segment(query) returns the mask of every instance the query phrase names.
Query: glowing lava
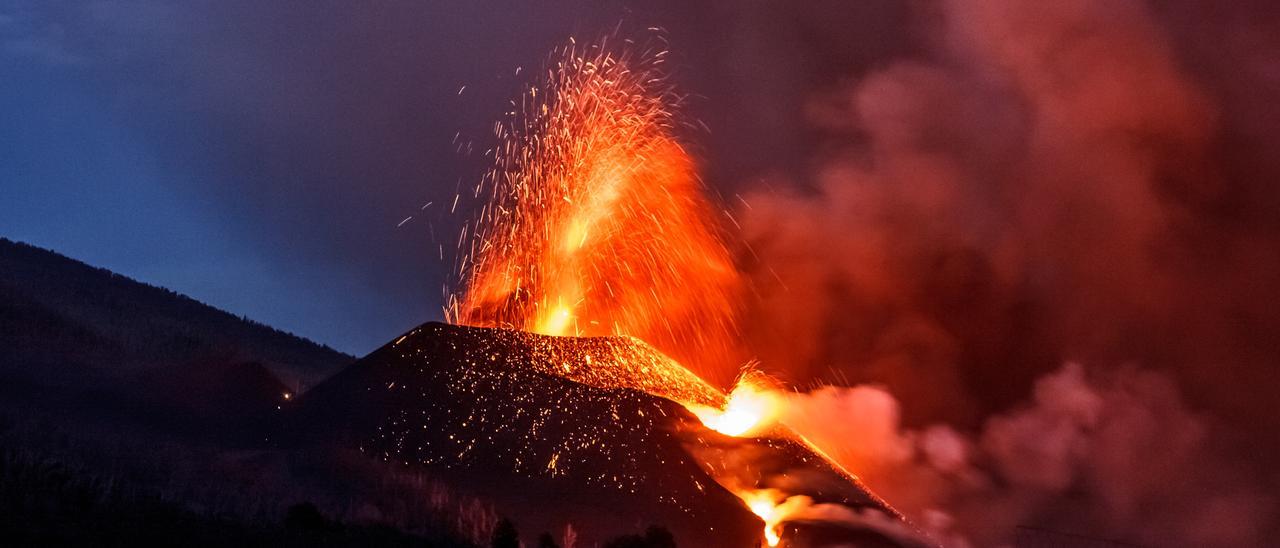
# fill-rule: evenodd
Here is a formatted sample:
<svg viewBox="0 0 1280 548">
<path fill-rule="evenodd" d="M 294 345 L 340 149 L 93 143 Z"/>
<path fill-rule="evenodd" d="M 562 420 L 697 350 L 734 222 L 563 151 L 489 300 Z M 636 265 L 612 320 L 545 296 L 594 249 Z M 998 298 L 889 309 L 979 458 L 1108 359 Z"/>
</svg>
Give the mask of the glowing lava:
<svg viewBox="0 0 1280 548">
<path fill-rule="evenodd" d="M 471 230 L 473 235 L 459 271 L 466 290 L 452 299 L 445 314 L 453 323 L 573 336 L 622 335 L 636 337 L 687 364 L 699 364 L 704 374 L 725 366 L 734 332 L 733 320 L 737 275 L 727 250 L 714 227 L 692 160 L 673 136 L 675 127 L 670 107 L 677 99 L 655 70 L 663 55 L 615 56 L 597 48 L 587 57 L 569 48 L 549 72 L 544 86 L 530 89 L 507 124 L 496 125 L 502 145 L 496 150 L 496 165 L 476 190 L 477 197 L 488 191 L 489 199 Z M 708 427 L 734 437 L 755 432 L 774 419 L 777 400 L 752 382 L 741 382 L 727 399 L 708 384 L 711 396 L 697 388 L 677 388 L 675 396 Z M 697 382 L 661 383 L 659 369 L 636 360 L 603 381 L 621 386 L 657 381 L 657 393 L 669 393 L 672 387 L 697 387 Z M 777 543 L 776 521 L 760 502 L 743 499 L 766 521 L 765 533 L 771 545 Z M 564 360 L 565 375 L 579 371 Z"/>
<path fill-rule="evenodd" d="M 750 510 L 765 522 L 764 537 L 769 546 L 777 546 L 781 539 L 781 532 L 780 528 L 785 512 L 785 495 L 774 489 L 744 491 L 738 494 Z"/>
<path fill-rule="evenodd" d="M 711 429 L 730 436 L 741 436 L 757 433 L 772 425 L 779 413 L 782 402 L 777 394 L 752 377 L 743 377 L 729 395 L 726 405 L 721 409 L 688 403 L 684 405 L 698 417 L 703 424 Z"/>
<path fill-rule="evenodd" d="M 755 436 L 771 431 L 784 399 L 761 375 L 743 377 L 728 396 L 679 365 L 690 365 L 705 376 L 724 371 L 731 364 L 739 277 L 718 231 L 691 159 L 675 138 L 676 125 L 670 108 L 679 101 L 656 71 L 664 52 L 636 57 L 608 53 L 601 47 L 592 47 L 586 56 L 570 47 L 548 71 L 544 84 L 528 90 L 507 122 L 496 126 L 501 145 L 494 151 L 496 165 L 474 192 L 488 199 L 475 223 L 464 229 L 460 276 L 466 290 L 451 297 L 445 316 L 453 323 L 483 327 L 499 327 L 552 335 L 636 337 L 672 357 L 615 355 L 608 370 L 591 366 L 592 355 L 567 356 L 550 349 L 545 362 L 558 364 L 555 374 L 593 386 L 640 389 L 681 403 L 709 428 L 730 436 Z M 771 546 L 780 543 L 781 525 L 805 497 L 789 497 L 774 489 L 741 488 L 716 478 L 765 523 L 764 538 Z M 601 340 L 602 350 L 616 353 L 608 341 Z"/>
<path fill-rule="evenodd" d="M 570 48 L 551 69 L 543 85 L 529 90 L 508 122 L 496 126 L 501 145 L 496 151 L 496 166 L 476 190 L 477 197 L 488 192 L 488 203 L 471 229 L 474 235 L 459 271 L 467 290 L 454 298 L 446 312 L 451 322 L 475 326 L 504 327 L 545 334 L 582 336 L 627 335 L 637 337 L 705 374 L 725 369 L 734 332 L 733 321 L 737 274 L 705 200 L 693 161 L 677 141 L 671 106 L 679 101 L 656 71 L 664 53 L 635 57 L 611 54 L 592 47 L 585 56 Z"/>
</svg>

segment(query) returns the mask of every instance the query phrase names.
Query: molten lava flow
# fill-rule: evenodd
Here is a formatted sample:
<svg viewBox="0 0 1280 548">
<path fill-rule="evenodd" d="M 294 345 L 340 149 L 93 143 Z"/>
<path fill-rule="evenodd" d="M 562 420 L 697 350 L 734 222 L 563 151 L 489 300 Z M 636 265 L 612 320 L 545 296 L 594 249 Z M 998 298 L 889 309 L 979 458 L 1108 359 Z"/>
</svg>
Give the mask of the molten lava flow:
<svg viewBox="0 0 1280 548">
<path fill-rule="evenodd" d="M 760 382 L 757 377 L 748 376 L 739 381 L 729 396 L 726 405 L 721 409 L 689 403 L 684 404 L 708 428 L 730 436 L 740 436 L 757 433 L 772 425 L 779 413 L 781 400 L 779 396 Z"/>
<path fill-rule="evenodd" d="M 761 374 L 749 373 L 740 379 L 728 397 L 726 404 L 719 408 L 686 402 L 682 403 L 707 427 L 726 435 L 735 437 L 760 435 L 765 433 L 777 423 L 785 403 L 784 396 Z M 733 481 L 718 480 L 725 488 L 741 499 L 748 509 L 764 522 L 763 537 L 769 546 L 777 546 L 781 541 L 782 525 L 802 510 L 812 505 L 812 499 L 805 496 L 790 496 L 777 489 L 742 488 Z M 788 431 L 780 433 L 805 445 L 839 468 L 823 451 L 801 436 L 793 432 Z"/>
<path fill-rule="evenodd" d="M 452 301 L 446 313 L 454 323 L 511 328 L 553 335 L 628 335 L 642 339 L 685 364 L 692 364 L 705 374 L 724 369 L 733 334 L 734 295 L 737 278 L 731 259 L 716 229 L 690 157 L 673 136 L 675 128 L 670 107 L 677 99 L 655 71 L 663 55 L 634 57 L 605 53 L 597 47 L 589 57 L 570 49 L 550 71 L 543 87 L 530 89 L 508 123 L 498 125 L 497 165 L 477 190 L 477 196 L 487 186 L 490 197 L 473 229 L 476 235 L 460 269 L 467 290 Z"/>
<path fill-rule="evenodd" d="M 777 489 L 763 489 L 759 490 L 745 490 L 737 493 L 743 500 L 750 510 L 765 522 L 764 537 L 769 546 L 777 546 L 781 540 L 782 525 L 786 519 L 809 502 L 808 497 L 789 497 Z"/>
<path fill-rule="evenodd" d="M 779 504 L 784 497 L 779 491 L 771 489 L 747 491 L 738 494 L 750 510 L 765 522 L 765 528 L 764 533 L 766 542 L 771 546 L 776 546 L 780 540 L 780 532 L 778 528 L 780 524 Z"/>
</svg>

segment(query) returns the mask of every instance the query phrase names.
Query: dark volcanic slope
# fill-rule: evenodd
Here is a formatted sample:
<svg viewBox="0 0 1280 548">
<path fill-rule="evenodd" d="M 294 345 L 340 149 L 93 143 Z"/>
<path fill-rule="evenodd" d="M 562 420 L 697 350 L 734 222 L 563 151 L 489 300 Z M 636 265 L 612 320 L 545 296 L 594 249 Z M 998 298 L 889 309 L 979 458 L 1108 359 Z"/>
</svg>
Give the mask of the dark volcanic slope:
<svg viewBox="0 0 1280 548">
<path fill-rule="evenodd" d="M 47 250 L 0 238 L 0 371 L 28 374 L 43 384 L 62 384 L 68 381 L 87 381 L 150 368 L 172 368 L 196 362 L 231 361 L 260 363 L 291 384 L 315 381 L 353 361 L 352 357 L 276 329 L 232 315 L 166 289 L 143 284 L 107 270 L 96 268 Z"/>
<path fill-rule="evenodd" d="M 748 546 L 759 544 L 762 523 L 709 474 L 732 469 L 735 483 L 750 487 L 785 487 L 794 494 L 797 481 L 813 487 L 805 493 L 816 500 L 893 513 L 857 484 L 798 443 L 784 440 L 739 440 L 708 431 L 678 403 L 655 394 L 713 405 L 723 402 L 722 394 L 639 341 L 609 338 L 587 339 L 548 337 L 501 330 L 459 327 L 431 322 L 397 339 L 305 394 L 293 412 L 295 434 L 310 444 L 352 446 L 375 458 L 435 470 L 495 502 L 527 530 L 560 530 L 569 522 L 590 541 L 655 523 L 669 527 L 686 546 Z"/>
</svg>

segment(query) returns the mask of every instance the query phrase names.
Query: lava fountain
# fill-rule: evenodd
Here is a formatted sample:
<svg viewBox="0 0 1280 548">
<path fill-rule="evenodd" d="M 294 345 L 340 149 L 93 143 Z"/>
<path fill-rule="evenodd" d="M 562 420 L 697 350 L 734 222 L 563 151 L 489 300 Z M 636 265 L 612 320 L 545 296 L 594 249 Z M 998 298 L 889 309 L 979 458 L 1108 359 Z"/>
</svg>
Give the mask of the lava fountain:
<svg viewBox="0 0 1280 548">
<path fill-rule="evenodd" d="M 451 296 L 445 313 L 451 323 L 568 336 L 627 336 L 641 339 L 705 377 L 725 370 L 732 360 L 739 279 L 691 159 L 675 137 L 678 127 L 672 108 L 681 101 L 659 71 L 666 52 L 612 54 L 602 45 L 580 50 L 570 45 L 550 65 L 542 83 L 528 89 L 504 123 L 494 125 L 500 145 L 495 151 L 495 164 L 475 190 L 475 196 L 487 200 L 475 221 L 464 227 L 459 274 L 464 290 Z M 801 437 L 775 424 L 783 398 L 762 374 L 746 374 L 727 396 L 698 379 L 713 397 L 682 398 L 676 390 L 678 401 L 708 428 L 729 437 L 782 436 L 822 453 Z M 717 480 L 765 523 L 763 538 L 771 547 L 781 541 L 781 525 L 809 499 L 727 478 Z M 662 368 L 622 362 L 619 379 L 648 371 L 655 384 L 664 384 L 661 371 L 684 368 L 674 363 Z M 655 393 L 672 396 L 672 387 L 662 386 Z"/>
<path fill-rule="evenodd" d="M 541 85 L 530 88 L 505 123 L 495 126 L 501 144 L 495 152 L 495 165 L 475 191 L 487 198 L 463 252 L 460 274 L 467 290 L 451 300 L 445 314 L 452 322 L 475 326 L 504 327 L 552 335 L 626 335 L 640 338 L 705 376 L 725 368 L 734 334 L 733 316 L 738 279 L 691 159 L 674 136 L 677 129 L 672 109 L 680 101 L 658 71 L 665 53 L 612 54 L 599 45 L 582 52 L 568 47 L 550 67 Z"/>
</svg>

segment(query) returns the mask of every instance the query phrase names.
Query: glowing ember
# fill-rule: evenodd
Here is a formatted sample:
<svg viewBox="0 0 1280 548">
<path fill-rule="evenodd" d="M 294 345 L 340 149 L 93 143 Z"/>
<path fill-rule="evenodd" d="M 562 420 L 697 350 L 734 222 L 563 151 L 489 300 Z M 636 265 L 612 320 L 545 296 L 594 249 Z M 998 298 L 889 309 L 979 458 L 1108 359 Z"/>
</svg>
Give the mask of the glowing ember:
<svg viewBox="0 0 1280 548">
<path fill-rule="evenodd" d="M 489 201 L 472 229 L 474 236 L 460 270 L 467 290 L 454 298 L 446 312 L 452 322 L 476 326 L 505 327 L 553 335 L 627 335 L 640 338 L 686 364 L 695 364 L 705 373 L 725 364 L 733 332 L 733 296 L 737 279 L 729 254 L 715 228 L 691 159 L 673 136 L 675 129 L 670 106 L 678 100 L 655 71 L 664 56 L 616 56 L 593 47 L 589 56 L 570 49 L 550 72 L 542 88 L 530 89 L 507 124 L 499 124 L 495 169 L 483 181 L 475 194 L 489 193 Z"/>
</svg>

